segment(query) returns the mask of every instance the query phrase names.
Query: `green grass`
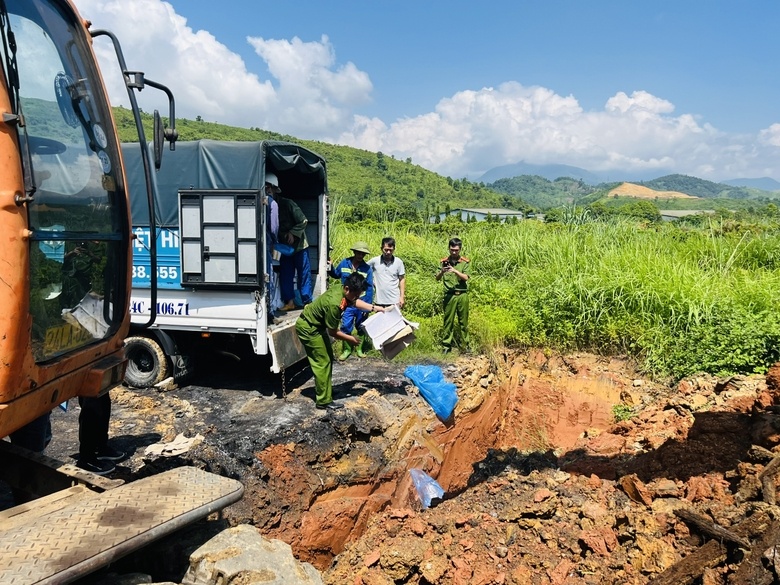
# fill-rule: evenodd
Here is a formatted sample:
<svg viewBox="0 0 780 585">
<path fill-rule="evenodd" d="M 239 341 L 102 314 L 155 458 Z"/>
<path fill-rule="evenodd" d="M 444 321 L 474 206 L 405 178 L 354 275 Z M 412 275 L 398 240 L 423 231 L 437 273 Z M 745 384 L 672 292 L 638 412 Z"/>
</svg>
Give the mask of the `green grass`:
<svg viewBox="0 0 780 585">
<path fill-rule="evenodd" d="M 397 239 L 397 255 L 404 260 L 407 271 L 407 304 L 404 315 L 421 324 L 414 353 L 435 352 L 441 335 L 441 285 L 434 278 L 440 258 L 447 254 L 447 239 L 456 234 L 464 240 L 463 254 L 472 259 L 470 332 L 474 346 L 484 352 L 500 346 L 552 348 L 561 351 L 583 350 L 634 356 L 648 374 L 675 379 L 700 371 L 722 374 L 762 372 L 779 359 L 780 337 L 780 234 L 776 225 L 764 224 L 761 229 L 728 231 L 716 222 L 700 230 L 666 224 L 645 228 L 634 222 L 590 222 L 569 226 L 527 221 L 514 225 L 476 223 L 412 224 L 408 222 L 351 224 L 340 220 L 333 234 L 333 259 L 344 257 L 352 240 L 366 240 L 377 254 L 382 236 L 391 235 Z"/>
</svg>

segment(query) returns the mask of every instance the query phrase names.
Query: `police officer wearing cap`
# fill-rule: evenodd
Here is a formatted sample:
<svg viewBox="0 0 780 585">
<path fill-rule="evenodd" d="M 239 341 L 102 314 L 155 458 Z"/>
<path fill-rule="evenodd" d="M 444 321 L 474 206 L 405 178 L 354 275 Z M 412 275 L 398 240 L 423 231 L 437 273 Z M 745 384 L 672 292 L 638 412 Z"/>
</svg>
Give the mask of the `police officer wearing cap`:
<svg viewBox="0 0 780 585">
<path fill-rule="evenodd" d="M 331 277 L 340 279 L 343 285 L 350 275 L 356 273 L 360 274 L 366 279 L 366 289 L 359 298 L 367 304 L 372 304 L 374 296 L 373 271 L 365 261 L 365 257 L 370 253 L 367 242 L 358 241 L 350 248 L 354 255 L 344 259 L 329 271 Z M 352 334 L 353 329 L 357 328 L 361 342 L 355 349 L 357 357 L 365 357 L 365 352 L 369 350 L 370 342 L 364 332 L 360 332 L 361 326 L 369 314 L 353 306 L 346 308 L 342 316 L 340 330 L 348 335 Z M 353 348 L 351 344 L 343 343 L 343 350 L 338 359 L 344 361 L 351 355 Z"/>
</svg>

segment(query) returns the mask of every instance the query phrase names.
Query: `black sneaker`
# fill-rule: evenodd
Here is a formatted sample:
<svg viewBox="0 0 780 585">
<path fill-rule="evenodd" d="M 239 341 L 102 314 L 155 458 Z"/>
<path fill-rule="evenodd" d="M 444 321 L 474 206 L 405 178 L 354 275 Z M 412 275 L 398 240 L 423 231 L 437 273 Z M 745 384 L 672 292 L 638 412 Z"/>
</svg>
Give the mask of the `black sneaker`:
<svg viewBox="0 0 780 585">
<path fill-rule="evenodd" d="M 77 464 L 78 467 L 97 475 L 105 476 L 115 471 L 116 467 L 112 462 L 103 460 L 79 460 Z"/>
<path fill-rule="evenodd" d="M 326 410 L 331 411 L 338 410 L 344 408 L 343 404 L 340 404 L 333 402 L 326 404 L 316 404 L 316 408 L 320 410 Z"/>
<path fill-rule="evenodd" d="M 126 457 L 126 453 L 113 448 L 107 444 L 104 448 L 99 450 L 97 454 L 97 459 L 101 461 L 120 461 Z"/>
</svg>

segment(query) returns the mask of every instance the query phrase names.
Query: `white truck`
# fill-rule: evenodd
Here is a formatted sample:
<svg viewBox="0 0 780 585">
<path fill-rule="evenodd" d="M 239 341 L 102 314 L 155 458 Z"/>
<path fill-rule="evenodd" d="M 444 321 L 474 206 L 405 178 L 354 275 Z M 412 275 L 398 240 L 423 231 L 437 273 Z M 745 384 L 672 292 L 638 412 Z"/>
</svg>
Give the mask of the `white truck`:
<svg viewBox="0 0 780 585">
<path fill-rule="evenodd" d="M 123 144 L 132 209 L 134 240 L 133 255 L 130 335 L 126 341 L 128 364 L 125 380 L 131 386 L 148 387 L 169 377 L 180 378 L 192 373 L 196 356 L 208 355 L 209 350 L 238 355 L 270 355 L 270 370 L 277 373 L 306 356 L 293 328 L 300 310 L 274 316 L 271 310 L 278 305 L 276 260 L 272 259 L 268 204 L 264 189 L 266 172 L 276 174 L 283 196 L 293 200 L 308 218 L 306 232 L 315 298 L 326 289 L 328 250 L 328 207 L 326 162 L 321 156 L 299 145 L 283 141 L 233 142 L 203 140 L 177 143 L 175 151 L 168 153 L 164 167 L 153 176 L 157 225 L 149 226 L 140 143 Z M 151 229 L 157 233 L 157 248 L 150 247 Z M 152 284 L 155 264 L 157 287 Z M 153 312 L 157 316 L 149 326 Z"/>
</svg>

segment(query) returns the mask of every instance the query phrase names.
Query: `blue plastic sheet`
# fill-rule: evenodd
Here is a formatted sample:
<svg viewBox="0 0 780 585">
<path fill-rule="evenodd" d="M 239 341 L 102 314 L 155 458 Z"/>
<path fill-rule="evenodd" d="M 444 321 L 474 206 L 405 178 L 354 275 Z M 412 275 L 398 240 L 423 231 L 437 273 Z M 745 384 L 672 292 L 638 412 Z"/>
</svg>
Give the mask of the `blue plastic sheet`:
<svg viewBox="0 0 780 585">
<path fill-rule="evenodd" d="M 443 488 L 432 478 L 420 469 L 410 469 L 409 471 L 418 496 L 422 504 L 422 507 L 427 509 L 431 504 L 432 500 L 442 498 L 444 494 Z"/>
<path fill-rule="evenodd" d="M 423 397 L 433 409 L 437 416 L 444 421 L 448 420 L 451 416 L 458 399 L 455 384 L 444 379 L 443 373 L 440 367 L 431 365 L 413 365 L 407 367 L 404 372 L 405 376 L 409 378 L 419 390 Z"/>
</svg>

